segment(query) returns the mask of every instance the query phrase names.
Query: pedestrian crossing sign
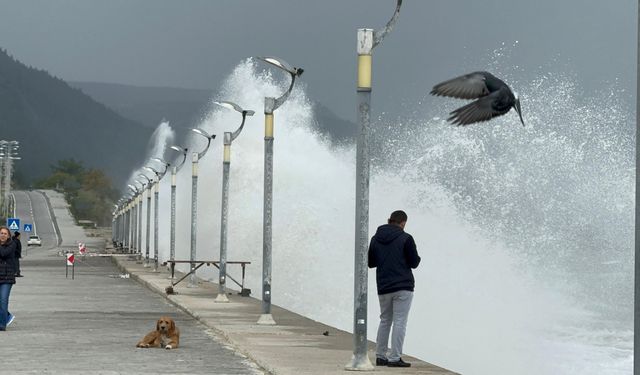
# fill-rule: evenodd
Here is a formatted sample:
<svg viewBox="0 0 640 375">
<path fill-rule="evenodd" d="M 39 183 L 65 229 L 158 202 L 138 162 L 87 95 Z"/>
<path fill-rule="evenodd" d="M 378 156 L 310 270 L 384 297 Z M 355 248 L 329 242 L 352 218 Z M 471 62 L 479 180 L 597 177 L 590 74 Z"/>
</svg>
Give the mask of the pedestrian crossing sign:
<svg viewBox="0 0 640 375">
<path fill-rule="evenodd" d="M 32 230 L 32 225 L 30 224 L 24 224 L 23 231 L 26 232 L 31 232 Z"/>
<path fill-rule="evenodd" d="M 8 218 L 7 221 L 7 225 L 10 230 L 14 231 L 14 230 L 16 231 L 20 229 L 20 219 L 14 218 Z"/>
</svg>

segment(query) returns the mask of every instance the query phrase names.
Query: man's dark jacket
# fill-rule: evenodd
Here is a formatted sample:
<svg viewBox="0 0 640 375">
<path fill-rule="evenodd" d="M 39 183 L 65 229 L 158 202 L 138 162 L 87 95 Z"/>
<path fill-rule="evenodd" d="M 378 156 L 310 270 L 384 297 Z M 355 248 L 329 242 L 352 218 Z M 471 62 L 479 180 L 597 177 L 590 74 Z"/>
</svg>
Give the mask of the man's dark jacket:
<svg viewBox="0 0 640 375">
<path fill-rule="evenodd" d="M 376 234 L 372 237 L 369 248 L 368 255 L 368 264 L 369 268 L 376 268 L 376 275 L 378 294 L 381 295 L 395 292 L 401 290 L 414 291 L 415 281 L 411 269 L 417 268 L 421 259 L 417 252 L 415 241 L 411 235 L 407 233 L 399 226 L 392 224 L 388 224 L 378 227 Z"/>
</svg>

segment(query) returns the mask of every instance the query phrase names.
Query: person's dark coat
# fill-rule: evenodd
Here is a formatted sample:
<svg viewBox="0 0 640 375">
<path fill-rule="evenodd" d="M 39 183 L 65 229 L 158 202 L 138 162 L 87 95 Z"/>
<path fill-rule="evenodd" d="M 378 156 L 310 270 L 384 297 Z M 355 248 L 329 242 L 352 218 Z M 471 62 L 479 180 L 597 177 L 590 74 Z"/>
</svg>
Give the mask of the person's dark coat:
<svg viewBox="0 0 640 375">
<path fill-rule="evenodd" d="M 20 240 L 18 236 L 14 235 L 12 239 L 16 244 L 16 253 L 14 266 L 16 271 L 16 275 L 20 275 L 20 260 L 22 257 L 22 245 Z"/>
<path fill-rule="evenodd" d="M 411 269 L 417 268 L 421 259 L 417 252 L 416 244 L 412 236 L 404 231 L 401 227 L 393 224 L 387 224 L 378 227 L 376 234 L 372 237 L 369 248 L 368 255 L 368 264 L 369 268 L 376 268 L 376 277 L 378 293 L 380 295 L 391 293 L 402 290 L 414 291 L 415 284 L 415 280 Z"/>
<path fill-rule="evenodd" d="M 15 275 L 17 271 L 16 266 L 17 254 L 17 248 L 16 241 L 9 239 L 4 244 L 0 244 L 0 283 L 6 283 L 15 284 Z"/>
<path fill-rule="evenodd" d="M 22 247 L 20 239 L 13 235 L 12 240 L 16 242 L 16 258 L 18 259 L 22 258 Z"/>
</svg>

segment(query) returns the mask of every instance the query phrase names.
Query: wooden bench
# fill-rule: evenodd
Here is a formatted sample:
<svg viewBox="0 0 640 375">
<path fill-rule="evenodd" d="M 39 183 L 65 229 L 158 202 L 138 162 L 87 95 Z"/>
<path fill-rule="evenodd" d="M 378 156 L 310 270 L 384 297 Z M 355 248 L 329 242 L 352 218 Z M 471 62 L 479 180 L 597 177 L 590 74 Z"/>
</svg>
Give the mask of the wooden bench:
<svg viewBox="0 0 640 375">
<path fill-rule="evenodd" d="M 166 289 L 167 294 L 173 294 L 173 287 L 195 272 L 204 265 L 208 266 L 212 265 L 219 269 L 219 265 L 220 261 L 212 260 L 213 261 L 193 260 L 195 261 L 187 260 L 168 260 L 162 264 L 165 265 L 170 265 L 171 273 L 171 286 Z M 236 283 L 241 288 L 240 295 L 245 296 L 249 296 L 252 290 L 244 288 L 245 276 L 245 269 L 247 264 L 251 264 L 251 262 L 245 261 L 227 261 L 226 265 L 237 264 L 241 265 L 242 275 L 241 282 L 239 282 L 227 273 L 226 277 Z M 196 264 L 196 266 L 177 281 L 174 282 L 175 268 L 176 264 Z"/>
</svg>

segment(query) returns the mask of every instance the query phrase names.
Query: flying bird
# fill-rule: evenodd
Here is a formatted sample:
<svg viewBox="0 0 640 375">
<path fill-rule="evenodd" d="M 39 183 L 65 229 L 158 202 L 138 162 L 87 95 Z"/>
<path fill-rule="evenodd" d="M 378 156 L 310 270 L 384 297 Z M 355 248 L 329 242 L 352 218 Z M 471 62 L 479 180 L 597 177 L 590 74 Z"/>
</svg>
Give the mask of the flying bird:
<svg viewBox="0 0 640 375">
<path fill-rule="evenodd" d="M 435 85 L 430 93 L 436 96 L 443 96 L 464 99 L 478 99 L 451 112 L 450 116 L 447 120 L 459 126 L 464 126 L 479 122 L 488 121 L 495 117 L 506 114 L 513 107 L 518 114 L 524 127 L 524 122 L 522 117 L 520 103 L 518 96 L 510 89 L 508 85 L 501 80 L 490 73 L 483 71 L 479 71 L 457 77 Z"/>
</svg>

